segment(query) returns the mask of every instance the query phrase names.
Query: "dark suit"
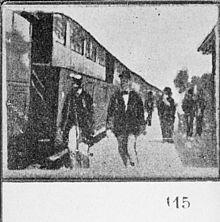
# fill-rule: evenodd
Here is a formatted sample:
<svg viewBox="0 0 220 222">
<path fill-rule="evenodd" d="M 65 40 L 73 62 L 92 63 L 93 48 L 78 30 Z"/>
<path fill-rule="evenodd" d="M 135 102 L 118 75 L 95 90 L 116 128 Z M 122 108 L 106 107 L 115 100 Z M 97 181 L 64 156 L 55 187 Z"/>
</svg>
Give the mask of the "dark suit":
<svg viewBox="0 0 220 222">
<path fill-rule="evenodd" d="M 73 125 L 80 127 L 82 139 L 88 142 L 92 138 L 93 130 L 93 100 L 91 96 L 87 93 L 85 91 L 81 91 L 83 92 L 79 95 L 74 94 L 71 92 L 67 95 L 62 112 L 62 117 L 60 125 L 60 127 L 63 131 L 63 137 L 64 141 L 67 141 L 69 132 Z"/>
<path fill-rule="evenodd" d="M 154 99 L 153 97 L 149 97 L 145 102 L 145 108 L 148 114 L 148 116 L 146 120 L 148 126 L 151 126 L 152 114 L 154 107 Z"/>
<path fill-rule="evenodd" d="M 196 101 L 191 97 L 189 97 L 186 93 L 186 95 L 183 101 L 182 106 L 182 110 L 183 108 L 186 124 L 186 130 L 187 136 L 192 137 L 193 133 L 193 123 L 195 115 L 195 105 Z"/>
<path fill-rule="evenodd" d="M 197 135 L 201 136 L 202 132 L 203 121 L 205 108 L 206 106 L 204 98 L 201 96 L 200 95 L 198 99 L 197 97 L 196 104 L 195 112 L 196 120 L 196 135 Z"/>
<path fill-rule="evenodd" d="M 119 91 L 118 91 L 111 97 L 108 109 L 107 122 L 107 126 L 111 125 L 111 128 L 116 137 L 118 141 L 118 145 L 119 153 L 120 154 L 123 161 L 124 165 L 127 165 L 127 160 L 129 159 L 130 161 L 130 156 L 128 153 L 127 145 L 128 141 L 128 136 L 132 134 L 133 135 L 138 136 L 141 132 L 142 131 L 144 126 L 145 126 L 144 115 L 144 110 L 143 103 L 140 96 L 134 91 L 130 91 L 128 97 L 127 110 L 125 104 L 123 97 L 123 93 Z"/>
</svg>

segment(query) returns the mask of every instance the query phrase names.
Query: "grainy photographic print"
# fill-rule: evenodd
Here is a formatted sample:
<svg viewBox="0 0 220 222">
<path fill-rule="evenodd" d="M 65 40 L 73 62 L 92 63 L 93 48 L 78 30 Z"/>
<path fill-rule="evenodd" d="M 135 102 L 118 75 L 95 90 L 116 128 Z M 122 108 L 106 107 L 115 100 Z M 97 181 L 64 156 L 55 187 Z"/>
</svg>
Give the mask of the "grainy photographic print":
<svg viewBox="0 0 220 222">
<path fill-rule="evenodd" d="M 3 114 L 3 175 L 5 180 L 46 179 L 67 181 L 72 180 L 110 181 L 119 180 L 131 181 L 158 179 L 219 179 L 219 36 L 220 31 L 219 8 L 216 4 L 139 4 L 110 4 L 87 4 L 81 4 L 4 4 L 3 9 L 3 59 L 2 74 L 3 98 L 2 102 Z"/>
</svg>

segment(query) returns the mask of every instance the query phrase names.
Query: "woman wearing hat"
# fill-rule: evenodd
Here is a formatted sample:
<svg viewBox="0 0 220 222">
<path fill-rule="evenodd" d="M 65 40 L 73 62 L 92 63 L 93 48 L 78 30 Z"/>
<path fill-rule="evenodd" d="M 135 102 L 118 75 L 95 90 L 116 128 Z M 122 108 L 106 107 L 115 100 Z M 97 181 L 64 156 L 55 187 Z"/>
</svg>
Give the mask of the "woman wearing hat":
<svg viewBox="0 0 220 222">
<path fill-rule="evenodd" d="M 172 92 L 170 87 L 165 87 L 163 91 L 163 94 L 161 99 L 159 103 L 158 104 L 158 112 L 160 115 L 161 124 L 161 128 L 163 140 L 163 142 L 168 142 L 172 143 L 173 141 L 173 134 L 175 117 L 175 113 L 176 109 L 174 99 L 170 96 L 172 96 Z"/>
</svg>

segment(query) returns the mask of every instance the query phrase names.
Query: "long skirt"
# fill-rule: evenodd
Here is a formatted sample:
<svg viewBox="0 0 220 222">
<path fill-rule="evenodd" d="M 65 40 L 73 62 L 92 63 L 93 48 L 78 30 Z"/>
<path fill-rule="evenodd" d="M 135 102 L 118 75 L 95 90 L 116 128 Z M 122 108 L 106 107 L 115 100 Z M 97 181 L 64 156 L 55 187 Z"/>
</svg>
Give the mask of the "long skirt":
<svg viewBox="0 0 220 222">
<path fill-rule="evenodd" d="M 161 119 L 161 126 L 163 141 L 166 142 L 173 142 L 173 136 L 174 126 L 174 122 L 173 120 Z"/>
</svg>

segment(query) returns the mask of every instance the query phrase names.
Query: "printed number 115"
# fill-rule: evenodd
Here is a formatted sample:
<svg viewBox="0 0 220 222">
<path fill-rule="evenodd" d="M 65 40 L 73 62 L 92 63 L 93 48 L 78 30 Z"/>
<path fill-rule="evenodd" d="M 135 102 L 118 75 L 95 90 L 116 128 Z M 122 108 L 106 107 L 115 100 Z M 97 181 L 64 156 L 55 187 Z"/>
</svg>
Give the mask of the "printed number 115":
<svg viewBox="0 0 220 222">
<path fill-rule="evenodd" d="M 189 198 L 187 197 L 181 197 L 181 198 L 178 196 L 177 196 L 173 199 L 172 199 L 169 197 L 167 197 L 167 204 L 170 208 L 172 204 L 173 205 L 178 209 L 180 208 L 184 208 L 185 209 L 190 207 L 190 205 Z"/>
</svg>

